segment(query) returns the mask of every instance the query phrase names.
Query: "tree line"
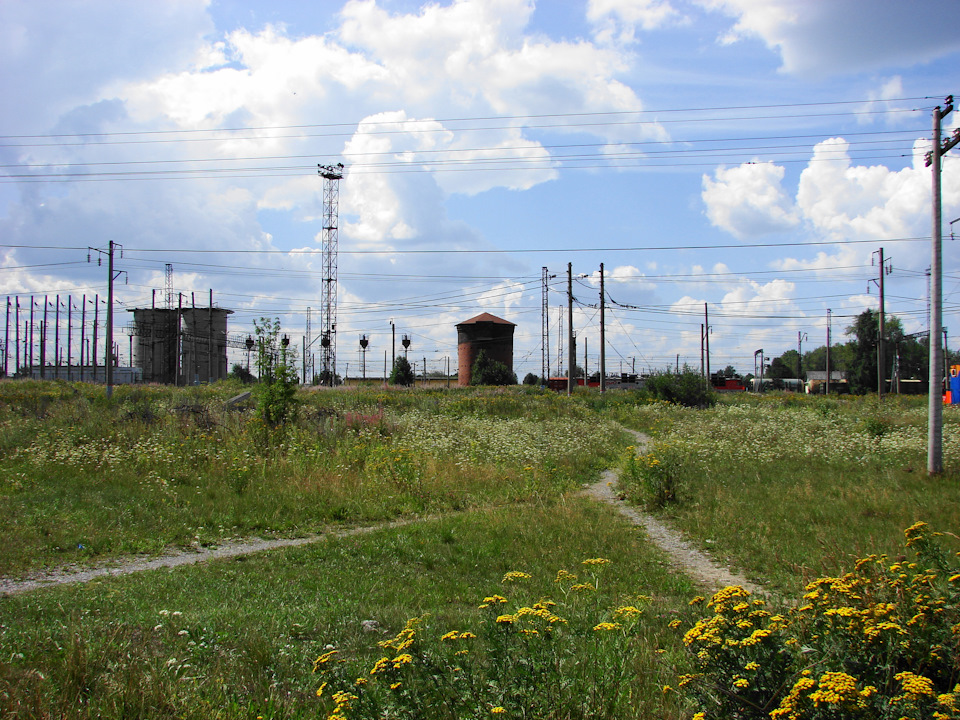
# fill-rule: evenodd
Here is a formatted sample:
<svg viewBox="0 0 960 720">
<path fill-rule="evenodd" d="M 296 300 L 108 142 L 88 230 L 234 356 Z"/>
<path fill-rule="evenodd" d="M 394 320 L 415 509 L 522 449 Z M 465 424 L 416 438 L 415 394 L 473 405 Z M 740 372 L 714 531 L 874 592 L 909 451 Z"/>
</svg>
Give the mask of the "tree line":
<svg viewBox="0 0 960 720">
<path fill-rule="evenodd" d="M 861 313 L 844 332 L 850 339 L 843 343 L 831 344 L 830 361 L 831 370 L 847 371 L 851 390 L 855 393 L 876 392 L 878 382 L 878 365 L 879 311 L 868 309 Z M 885 348 L 884 366 L 886 378 L 891 381 L 897 368 L 900 379 L 926 381 L 928 377 L 929 349 L 928 332 L 905 334 L 900 318 L 885 314 L 884 330 Z M 797 350 L 792 349 L 771 360 L 764 372 L 764 378 L 777 379 L 796 378 L 798 374 L 798 358 L 800 378 L 805 379 L 808 371 L 826 371 L 826 345 L 804 352 L 800 359 Z M 947 350 L 947 365 L 960 364 L 960 353 Z"/>
</svg>

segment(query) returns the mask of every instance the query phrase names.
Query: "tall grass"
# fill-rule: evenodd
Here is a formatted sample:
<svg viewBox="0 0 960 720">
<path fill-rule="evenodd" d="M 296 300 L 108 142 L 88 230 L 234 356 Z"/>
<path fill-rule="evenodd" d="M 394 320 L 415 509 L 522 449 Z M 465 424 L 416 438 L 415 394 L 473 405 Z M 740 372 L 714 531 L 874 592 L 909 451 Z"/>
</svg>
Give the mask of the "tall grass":
<svg viewBox="0 0 960 720">
<path fill-rule="evenodd" d="M 752 577 L 791 590 L 820 575 L 838 573 L 857 557 L 883 552 L 895 556 L 902 543 L 902 530 L 920 519 L 937 529 L 954 530 L 960 526 L 960 414 L 953 408 L 945 408 L 944 451 L 947 472 L 936 478 L 925 473 L 926 442 L 925 409 L 916 399 L 809 399 L 792 395 L 745 397 L 700 412 L 662 403 L 650 403 L 630 408 L 628 421 L 651 432 L 655 441 L 641 456 L 629 458 L 623 480 L 632 499 L 670 515 L 681 528 L 707 548 L 739 566 Z M 668 502 L 655 502 L 650 490 L 669 478 L 676 496 Z"/>
<path fill-rule="evenodd" d="M 224 402 L 240 388 L 231 385 L 179 389 L 153 387 L 119 388 L 109 403 L 98 388 L 80 384 L 3 382 L 0 389 L 0 532 L 10 541 L 0 557 L 0 573 L 9 574 L 40 567 L 134 553 L 155 553 L 170 545 L 189 546 L 254 534 L 299 535 L 317 531 L 331 523 L 357 523 L 550 497 L 586 481 L 614 458 L 621 432 L 578 404 L 549 395 L 502 391 L 402 391 L 300 392 L 297 418 L 286 425 L 282 443 L 264 446 L 253 413 L 225 409 Z"/>
<path fill-rule="evenodd" d="M 486 611 L 477 608 L 486 596 L 503 595 L 512 609 L 549 598 L 568 605 L 564 611 L 571 620 L 562 639 L 562 674 L 555 679 L 589 689 L 609 702 L 593 705 L 583 691 L 558 715 L 560 708 L 538 707 L 535 717 L 679 718 L 673 698 L 660 691 L 672 671 L 671 660 L 681 656 L 680 642 L 665 624 L 693 589 L 686 579 L 668 571 L 667 563 L 622 519 L 589 501 L 569 497 L 561 501 L 486 510 L 244 559 L 112 579 L 7 598 L 0 605 L 0 716 L 15 718 L 187 718 L 324 717 L 333 688 L 321 699 L 315 694 L 324 678 L 311 672 L 314 660 L 335 648 L 351 681 L 367 672 L 385 652 L 377 643 L 396 635 L 412 617 L 424 617 L 423 644 L 441 648 L 441 636 L 454 628 L 483 636 Z M 614 654 L 597 645 L 613 638 L 591 630 L 621 605 L 643 608 Z M 556 581 L 558 568 L 578 574 L 583 582 L 599 574 L 596 590 L 574 597 Z M 428 688 L 421 688 L 420 718 L 443 717 Z M 504 683 L 522 687 L 524 680 L 521 652 Z M 612 562 L 594 574 L 583 559 L 607 557 Z M 478 664 L 495 648 L 470 646 Z M 530 575 L 518 583 L 503 582 L 510 570 Z M 509 705 L 510 688 L 502 685 L 498 701 Z M 617 693 L 611 691 L 613 663 L 617 665 Z M 591 621 L 583 632 L 573 620 Z M 568 604 L 582 603 L 575 613 Z"/>
</svg>

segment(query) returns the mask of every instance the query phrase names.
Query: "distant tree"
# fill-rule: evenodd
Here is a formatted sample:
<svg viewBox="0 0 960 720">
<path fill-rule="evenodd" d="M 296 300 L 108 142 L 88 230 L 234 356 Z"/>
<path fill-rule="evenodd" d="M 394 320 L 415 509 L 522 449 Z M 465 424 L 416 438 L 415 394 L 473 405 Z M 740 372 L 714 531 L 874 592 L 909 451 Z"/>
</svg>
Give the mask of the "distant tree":
<svg viewBox="0 0 960 720">
<path fill-rule="evenodd" d="M 537 385 L 541 384 L 540 378 L 536 374 L 532 373 L 527 373 L 524 377 L 522 383 L 524 385 Z"/>
<path fill-rule="evenodd" d="M 517 384 L 516 374 L 509 370 L 505 364 L 489 357 L 484 350 L 480 350 L 472 367 L 471 374 L 471 385 L 495 385 L 500 386 Z"/>
<path fill-rule="evenodd" d="M 783 353 L 780 357 L 775 359 L 780 361 L 779 365 L 782 366 L 781 372 L 786 373 L 778 376 L 784 378 L 796 378 L 798 370 L 798 351 L 790 349 Z M 800 371 L 802 376 L 803 371 L 801 366 Z M 773 366 L 773 362 L 771 362 L 771 367 Z"/>
<path fill-rule="evenodd" d="M 853 343 L 853 360 L 850 369 L 851 390 L 857 393 L 876 392 L 878 384 L 878 358 L 879 312 L 868 308 L 858 316 L 852 325 L 846 329 L 846 334 L 855 336 Z M 904 334 L 899 319 L 894 316 L 885 316 L 884 336 L 886 340 L 885 349 L 884 377 L 890 378 L 897 344 L 904 341 Z"/>
<path fill-rule="evenodd" d="M 768 369 L 765 370 L 764 377 L 774 380 L 788 378 L 793 378 L 795 375 L 795 364 L 792 368 L 785 363 L 781 357 L 777 357 L 772 360 Z M 795 350 L 793 355 L 796 355 Z"/>
<path fill-rule="evenodd" d="M 256 381 L 256 377 L 240 363 L 236 363 L 232 367 L 228 377 L 239 381 L 244 384 L 251 384 Z"/>
<path fill-rule="evenodd" d="M 722 376 L 727 377 L 734 377 L 738 374 L 736 369 L 731 365 L 727 365 L 721 372 Z"/>
<path fill-rule="evenodd" d="M 396 385 L 409 386 L 413 384 L 415 379 L 414 373 L 412 367 L 406 358 L 402 356 L 398 356 L 395 360 L 390 376 L 389 381 L 390 385 Z"/>
<path fill-rule="evenodd" d="M 849 370 L 852 364 L 854 341 L 843 344 L 835 344 L 831 347 L 830 358 L 831 371 Z M 826 346 L 821 346 L 810 351 L 804 352 L 802 366 L 805 372 L 826 370 Z"/>
</svg>

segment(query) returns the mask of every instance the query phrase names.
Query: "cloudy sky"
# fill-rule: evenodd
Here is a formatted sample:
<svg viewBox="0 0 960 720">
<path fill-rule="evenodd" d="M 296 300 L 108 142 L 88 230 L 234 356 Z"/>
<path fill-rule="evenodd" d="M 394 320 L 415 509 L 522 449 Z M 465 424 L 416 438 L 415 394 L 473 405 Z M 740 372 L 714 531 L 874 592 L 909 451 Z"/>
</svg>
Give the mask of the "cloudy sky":
<svg viewBox="0 0 960 720">
<path fill-rule="evenodd" d="M 709 309 L 711 365 L 752 371 L 756 349 L 777 357 L 805 334 L 804 350 L 825 343 L 829 310 L 835 340 L 858 312 L 877 305 L 878 251 L 889 259 L 886 308 L 912 332 L 925 330 L 931 226 L 931 172 L 923 163 L 931 144 L 932 110 L 959 87 L 955 0 L 445 0 L 311 0 L 1 0 L 0 19 L 0 293 L 21 301 L 21 328 L 33 295 L 38 319 L 46 296 L 77 308 L 107 291 L 106 269 L 88 249 L 119 242 L 116 328 L 122 334 L 131 319 L 126 309 L 164 303 L 165 267 L 172 264 L 174 291 L 232 309 L 230 333 L 245 336 L 258 316 L 278 317 L 298 345 L 310 314 L 314 337 L 323 324 L 323 182 L 316 165 L 345 165 L 339 188 L 337 370 L 354 376 L 360 369 L 359 336 L 368 335 L 367 375 L 381 375 L 393 318 L 398 335 L 411 338 L 410 358 L 434 371 L 456 361 L 456 323 L 487 311 L 517 323 L 515 366 L 519 376 L 542 370 L 542 268 L 548 268 L 550 372 L 557 373 L 559 324 L 566 307 L 567 266 L 572 265 L 579 363 L 595 371 L 599 353 L 599 269 L 607 279 L 607 370 L 699 364 L 704 305 Z M 945 158 L 943 172 L 944 324 L 960 342 L 960 243 L 950 242 L 950 222 L 960 216 L 960 147 Z M 945 134 L 958 126 L 956 111 L 945 121 Z M 121 334 L 121 362 L 129 347 Z"/>
</svg>

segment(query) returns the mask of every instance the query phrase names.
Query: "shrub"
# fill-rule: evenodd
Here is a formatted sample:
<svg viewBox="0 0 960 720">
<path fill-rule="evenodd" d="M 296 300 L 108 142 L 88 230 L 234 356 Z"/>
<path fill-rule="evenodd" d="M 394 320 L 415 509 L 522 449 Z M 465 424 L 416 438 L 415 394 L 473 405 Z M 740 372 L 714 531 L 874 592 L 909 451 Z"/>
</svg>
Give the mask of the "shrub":
<svg viewBox="0 0 960 720">
<path fill-rule="evenodd" d="M 655 373 L 645 380 L 644 389 L 654 398 L 690 407 L 702 408 L 712 406 L 715 402 L 715 395 L 709 388 L 703 377 L 685 366 L 680 374 L 665 372 Z"/>
<path fill-rule="evenodd" d="M 405 357 L 399 356 L 395 359 L 388 382 L 392 385 L 408 386 L 413 385 L 415 378 L 412 368 L 408 360 Z"/>
<path fill-rule="evenodd" d="M 687 449 L 674 442 L 657 442 L 650 444 L 648 452 L 641 454 L 632 446 L 626 449 L 621 465 L 619 480 L 620 484 L 643 505 L 649 508 L 662 508 L 669 504 L 680 500 L 681 474 L 688 455 Z"/>
<path fill-rule="evenodd" d="M 490 358 L 484 350 L 480 350 L 471 369 L 471 385 L 489 385 L 493 386 L 516 385 L 517 381 L 516 374 L 509 370 L 505 364 Z"/>
<path fill-rule="evenodd" d="M 245 367 L 239 363 L 234 363 L 228 376 L 228 377 L 237 380 L 243 384 L 250 384 L 256 381 L 255 376 Z"/>
<path fill-rule="evenodd" d="M 259 381 L 253 392 L 256 404 L 254 434 L 256 442 L 263 451 L 281 443 L 285 435 L 285 426 L 292 417 L 296 406 L 297 373 L 294 365 L 295 351 L 288 348 L 289 340 L 285 337 L 281 339 L 279 319 L 272 321 L 262 317 L 259 322 L 254 323 L 257 340 L 257 363 L 260 374 Z"/>
<path fill-rule="evenodd" d="M 948 720 L 960 717 L 960 564 L 943 553 L 925 523 L 918 522 L 905 531 L 907 546 L 914 551 L 915 560 L 890 562 L 886 556 L 870 556 L 858 561 L 854 570 L 840 577 L 823 577 L 809 584 L 799 606 L 782 615 L 769 612 L 763 600 L 752 600 L 743 588 L 727 587 L 706 603 L 712 612 L 689 627 L 683 638 L 697 671 L 680 676 L 679 689 L 695 703 L 698 718 L 771 718 L 775 720 L 826 720 L 853 718 Z"/>
<path fill-rule="evenodd" d="M 540 379 L 536 374 L 532 373 L 527 373 L 523 379 L 522 384 L 532 386 L 538 385 L 541 383 Z"/>
</svg>

